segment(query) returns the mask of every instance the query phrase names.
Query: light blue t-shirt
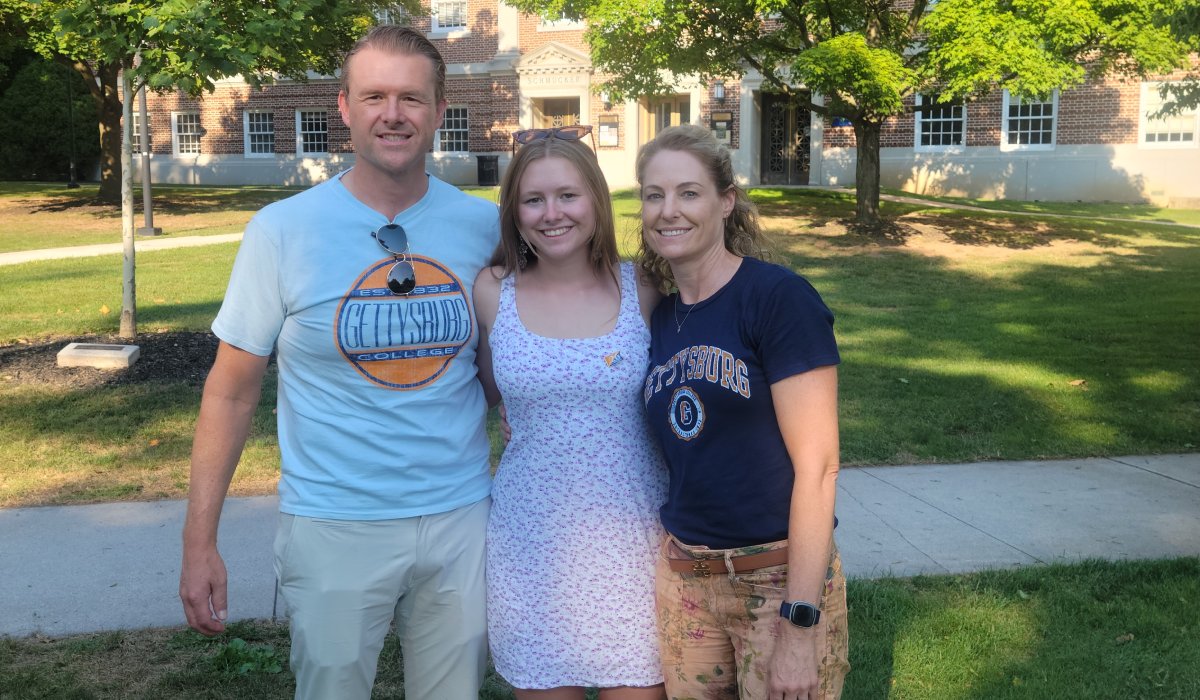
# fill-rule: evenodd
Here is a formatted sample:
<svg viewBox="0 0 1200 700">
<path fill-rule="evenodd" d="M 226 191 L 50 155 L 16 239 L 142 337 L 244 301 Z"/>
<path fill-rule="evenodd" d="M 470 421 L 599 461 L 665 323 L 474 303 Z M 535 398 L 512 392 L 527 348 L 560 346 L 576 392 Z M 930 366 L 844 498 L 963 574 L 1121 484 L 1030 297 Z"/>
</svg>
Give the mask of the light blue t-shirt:
<svg viewBox="0 0 1200 700">
<path fill-rule="evenodd" d="M 467 195 L 430 175 L 427 195 L 391 221 L 353 197 L 338 177 L 261 210 L 247 226 L 223 305 L 211 329 L 222 341 L 257 355 L 278 354 L 278 431 L 282 463 L 279 491 L 282 512 L 311 517 L 354 520 L 382 520 L 444 512 L 479 501 L 490 492 L 489 445 L 485 430 L 486 404 L 474 365 L 478 334 L 471 303 L 473 282 L 498 241 L 498 212 L 495 204 Z M 400 224 L 406 231 L 418 286 L 407 296 L 394 296 L 384 282 L 394 260 L 370 234 L 386 223 Z"/>
</svg>

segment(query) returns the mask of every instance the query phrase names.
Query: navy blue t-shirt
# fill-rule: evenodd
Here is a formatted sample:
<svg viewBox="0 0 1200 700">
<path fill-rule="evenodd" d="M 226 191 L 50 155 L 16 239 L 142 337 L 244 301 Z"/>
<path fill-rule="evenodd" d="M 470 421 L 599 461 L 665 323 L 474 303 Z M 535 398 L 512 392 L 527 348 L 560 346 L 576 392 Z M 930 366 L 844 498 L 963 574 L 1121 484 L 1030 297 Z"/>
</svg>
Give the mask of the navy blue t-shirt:
<svg viewBox="0 0 1200 700">
<path fill-rule="evenodd" d="M 833 316 L 811 284 L 789 269 L 746 257 L 731 280 L 716 293 L 692 307 L 678 301 L 676 293 L 663 300 L 652 314 L 651 362 L 643 393 L 650 424 L 662 444 L 670 475 L 668 498 L 660 512 L 665 529 L 685 543 L 725 549 L 786 540 L 794 471 L 776 419 L 769 385 L 814 368 L 838 364 L 840 359 L 833 333 Z"/>
</svg>

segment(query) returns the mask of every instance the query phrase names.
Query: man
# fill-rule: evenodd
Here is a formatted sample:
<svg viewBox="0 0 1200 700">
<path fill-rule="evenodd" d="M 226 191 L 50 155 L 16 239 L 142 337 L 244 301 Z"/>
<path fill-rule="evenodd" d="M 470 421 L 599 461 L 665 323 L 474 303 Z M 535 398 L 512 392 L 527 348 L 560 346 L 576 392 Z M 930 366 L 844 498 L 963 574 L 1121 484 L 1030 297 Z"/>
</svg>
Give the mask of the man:
<svg viewBox="0 0 1200 700">
<path fill-rule="evenodd" d="M 282 464 L 279 527 L 275 542 L 275 569 L 289 613 L 298 698 L 369 698 L 385 634 L 394 618 L 405 661 L 406 698 L 476 698 L 486 664 L 483 558 L 490 485 L 484 399 L 474 364 L 477 336 L 470 303 L 472 283 L 498 241 L 497 208 L 427 175 L 424 161 L 446 109 L 443 60 L 424 36 L 407 28 L 380 26 L 363 38 L 345 58 L 338 104 L 357 154 L 355 165 L 340 176 L 260 211 L 246 228 L 223 306 L 212 326 L 221 343 L 204 391 L 193 448 L 180 592 L 189 626 L 209 636 L 221 631 L 227 615 L 226 571 L 216 543 L 221 507 L 251 425 L 268 359 L 274 351 L 279 367 L 278 430 Z"/>
</svg>

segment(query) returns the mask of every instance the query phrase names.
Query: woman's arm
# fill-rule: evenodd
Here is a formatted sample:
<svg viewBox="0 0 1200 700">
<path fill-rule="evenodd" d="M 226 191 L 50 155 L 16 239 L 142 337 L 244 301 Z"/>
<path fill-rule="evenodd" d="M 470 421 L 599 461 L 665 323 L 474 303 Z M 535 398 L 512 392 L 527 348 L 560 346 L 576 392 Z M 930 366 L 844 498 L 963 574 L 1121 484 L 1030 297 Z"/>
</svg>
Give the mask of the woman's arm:
<svg viewBox="0 0 1200 700">
<path fill-rule="evenodd" d="M 473 301 L 476 317 L 479 324 L 479 335 L 476 359 L 478 374 L 489 407 L 497 405 L 502 399 L 494 379 L 489 341 L 488 336 L 497 316 L 500 290 L 499 268 L 485 267 L 480 272 L 475 281 L 473 291 Z"/>
<path fill-rule="evenodd" d="M 776 382 L 770 387 L 780 429 L 794 469 L 794 478 L 788 530 L 788 573 L 785 599 L 819 605 L 829 563 L 839 462 L 839 444 L 837 402 L 837 366 L 828 366 L 814 369 Z M 808 628 L 797 627 L 781 619 L 779 639 L 771 662 L 770 697 L 814 697 L 818 688 L 819 649 L 823 647 L 824 624 Z"/>
<path fill-rule="evenodd" d="M 656 280 L 652 279 L 639 265 L 636 269 L 637 290 L 640 308 L 645 323 L 649 327 L 652 313 L 663 297 Z"/>
</svg>

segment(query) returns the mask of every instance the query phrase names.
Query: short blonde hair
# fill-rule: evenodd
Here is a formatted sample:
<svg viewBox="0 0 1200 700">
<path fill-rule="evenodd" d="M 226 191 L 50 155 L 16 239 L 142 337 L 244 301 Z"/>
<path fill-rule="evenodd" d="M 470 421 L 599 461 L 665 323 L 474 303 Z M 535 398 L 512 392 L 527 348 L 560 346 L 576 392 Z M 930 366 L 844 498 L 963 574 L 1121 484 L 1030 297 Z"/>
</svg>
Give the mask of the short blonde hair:
<svg viewBox="0 0 1200 700">
<path fill-rule="evenodd" d="M 446 66 L 440 52 L 423 34 L 409 27 L 393 25 L 378 25 L 357 41 L 353 47 L 346 53 L 341 67 L 340 88 L 343 93 L 348 92 L 351 60 L 356 54 L 365 49 L 372 48 L 391 54 L 428 57 L 433 66 L 436 99 L 439 103 L 444 99 Z"/>
</svg>

